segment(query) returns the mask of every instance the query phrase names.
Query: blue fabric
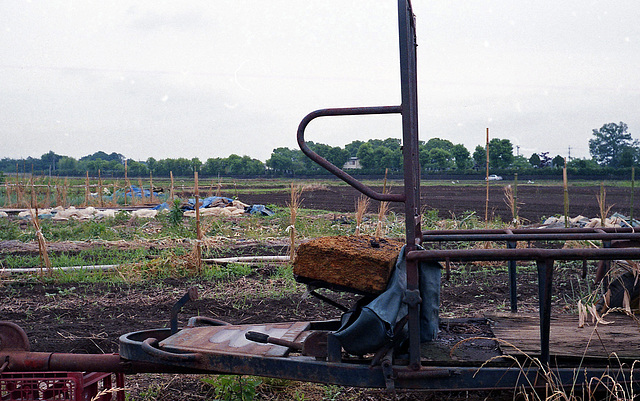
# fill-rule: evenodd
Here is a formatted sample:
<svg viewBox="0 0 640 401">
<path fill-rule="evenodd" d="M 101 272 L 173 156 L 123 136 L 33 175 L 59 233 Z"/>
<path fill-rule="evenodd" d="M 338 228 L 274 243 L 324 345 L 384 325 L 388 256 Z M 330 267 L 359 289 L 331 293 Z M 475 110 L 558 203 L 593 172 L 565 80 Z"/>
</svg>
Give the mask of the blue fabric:
<svg viewBox="0 0 640 401">
<path fill-rule="evenodd" d="M 267 216 L 271 216 L 275 213 L 265 206 L 260 204 L 254 204 L 256 205 L 247 206 L 249 207 L 245 208 L 245 212 L 247 212 L 251 214 L 259 214 Z"/>
<path fill-rule="evenodd" d="M 233 202 L 233 199 L 225 197 L 212 196 L 200 200 L 201 204 L 200 208 L 207 208 L 220 201 L 225 204 L 229 204 Z M 188 201 L 188 206 L 185 207 L 186 210 L 195 210 L 195 198 L 190 198 Z"/>
<path fill-rule="evenodd" d="M 406 261 L 403 247 L 400 253 L 394 270 L 385 291 L 359 311 L 350 311 L 343 316 L 342 326 L 335 334 L 345 351 L 354 355 L 361 355 L 375 352 L 392 339 L 397 333 L 393 332 L 395 324 L 408 314 L 408 307 L 402 300 L 407 287 Z M 420 307 L 421 342 L 431 341 L 435 339 L 438 333 L 441 274 L 441 265 L 436 262 L 422 262 L 419 266 L 419 284 L 422 301 Z"/>
</svg>

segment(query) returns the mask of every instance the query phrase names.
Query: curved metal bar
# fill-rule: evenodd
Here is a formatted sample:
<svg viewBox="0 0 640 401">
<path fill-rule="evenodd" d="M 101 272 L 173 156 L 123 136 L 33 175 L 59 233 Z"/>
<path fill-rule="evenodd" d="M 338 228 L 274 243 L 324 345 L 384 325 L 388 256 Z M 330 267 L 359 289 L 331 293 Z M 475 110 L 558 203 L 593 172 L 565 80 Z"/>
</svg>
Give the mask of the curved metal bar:
<svg viewBox="0 0 640 401">
<path fill-rule="evenodd" d="M 395 114 L 402 113 L 402 106 L 379 106 L 377 107 L 334 108 L 328 109 L 322 109 L 314 111 L 305 116 L 299 125 L 297 133 L 297 139 L 300 149 L 312 160 L 365 195 L 379 201 L 383 201 L 404 202 L 406 198 L 405 194 L 384 194 L 376 192 L 333 164 L 310 149 L 305 141 L 304 132 L 308 124 L 314 119 L 319 117 L 332 116 L 366 115 L 379 114 Z"/>
<path fill-rule="evenodd" d="M 158 343 L 158 340 L 154 338 L 148 338 L 141 342 L 141 349 L 147 354 L 166 361 L 183 362 L 196 362 L 201 359 L 201 355 L 197 353 L 187 353 L 183 354 L 168 352 L 155 347 Z"/>
</svg>

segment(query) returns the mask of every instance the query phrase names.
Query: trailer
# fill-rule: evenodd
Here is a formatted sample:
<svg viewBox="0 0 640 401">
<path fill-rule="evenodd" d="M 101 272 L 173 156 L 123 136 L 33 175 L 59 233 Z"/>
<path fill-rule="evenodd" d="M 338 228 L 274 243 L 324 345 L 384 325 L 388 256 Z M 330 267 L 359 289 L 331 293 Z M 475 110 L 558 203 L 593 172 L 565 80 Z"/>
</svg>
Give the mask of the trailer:
<svg viewBox="0 0 640 401">
<path fill-rule="evenodd" d="M 632 375 L 634 361 L 640 356 L 638 325 L 630 318 L 612 317 L 616 324 L 598 326 L 599 342 L 593 341 L 594 330 L 578 328 L 577 317 L 558 318 L 551 313 L 555 261 L 622 260 L 640 259 L 640 248 L 619 246 L 640 242 L 640 234 L 632 228 L 562 229 L 445 230 L 422 231 L 421 221 L 415 18 L 409 0 L 398 0 L 398 17 L 401 83 L 401 105 L 325 109 L 313 111 L 302 120 L 297 131 L 297 141 L 302 151 L 315 162 L 368 197 L 379 201 L 403 203 L 405 219 L 405 238 L 397 269 L 396 305 L 399 312 L 389 321 L 381 320 L 382 335 L 373 339 L 367 325 L 344 334 L 350 326 L 348 317 L 342 320 L 285 322 L 244 325 L 234 325 L 209 317 L 191 317 L 185 327 L 179 327 L 178 315 L 183 305 L 197 298 L 197 291 L 189 291 L 174 306 L 169 327 L 126 333 L 121 336 L 119 354 L 87 355 L 39 352 L 31 352 L 26 332 L 11 322 L 0 322 L 0 373 L 39 371 L 54 371 L 204 373 L 251 375 L 369 388 L 440 390 L 513 389 L 518 387 L 543 388 L 554 381 L 554 385 L 571 387 L 604 384 L 609 380 L 637 387 L 638 379 Z M 379 193 L 312 151 L 307 144 L 304 131 L 315 119 L 337 116 L 372 115 L 376 114 L 400 114 L 402 123 L 404 186 L 399 193 Z M 447 272 L 451 262 L 506 261 L 509 268 L 510 312 L 479 318 L 439 319 L 438 308 L 441 271 Z M 537 265 L 539 313 L 534 315 L 518 314 L 517 265 L 519 261 L 533 261 Z M 518 246 L 535 241 L 569 241 L 602 241 L 603 248 L 547 249 Z M 499 248 L 437 248 L 429 244 L 485 243 L 489 241 L 505 245 Z M 312 285 L 343 291 L 359 291 L 316 279 Z M 371 308 L 374 320 L 387 310 Z M 364 316 L 362 309 L 353 309 L 352 314 Z"/>
</svg>

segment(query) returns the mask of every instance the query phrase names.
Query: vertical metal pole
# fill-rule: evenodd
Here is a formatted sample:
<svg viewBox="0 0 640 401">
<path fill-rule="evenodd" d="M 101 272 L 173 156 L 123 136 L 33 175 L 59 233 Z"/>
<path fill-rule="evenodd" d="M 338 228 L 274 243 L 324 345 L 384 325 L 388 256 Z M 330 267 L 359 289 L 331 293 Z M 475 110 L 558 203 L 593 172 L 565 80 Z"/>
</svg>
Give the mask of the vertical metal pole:
<svg viewBox="0 0 640 401">
<path fill-rule="evenodd" d="M 512 314 L 517 312 L 517 275 L 516 260 L 509 260 L 508 265 L 509 274 L 510 296 L 510 306 Z M 507 241 L 507 249 L 515 249 L 517 246 L 517 241 Z"/>
<path fill-rule="evenodd" d="M 537 260 L 539 295 L 540 331 L 540 344 L 541 352 L 540 359 L 541 363 L 545 365 L 549 364 L 550 358 L 550 334 L 551 312 L 551 301 L 554 259 Z"/>
<path fill-rule="evenodd" d="M 418 140 L 417 72 L 416 53 L 416 34 L 413 14 L 410 0 L 398 0 L 399 41 L 401 82 L 404 176 L 406 236 L 406 252 L 416 250 L 416 245 L 421 241 L 420 212 L 420 170 Z M 420 369 L 420 335 L 419 304 L 414 297 L 405 297 L 414 301 L 408 303 L 409 313 L 409 367 L 415 370 Z M 419 291 L 418 265 L 417 261 L 407 261 L 407 288 L 409 292 Z"/>
</svg>

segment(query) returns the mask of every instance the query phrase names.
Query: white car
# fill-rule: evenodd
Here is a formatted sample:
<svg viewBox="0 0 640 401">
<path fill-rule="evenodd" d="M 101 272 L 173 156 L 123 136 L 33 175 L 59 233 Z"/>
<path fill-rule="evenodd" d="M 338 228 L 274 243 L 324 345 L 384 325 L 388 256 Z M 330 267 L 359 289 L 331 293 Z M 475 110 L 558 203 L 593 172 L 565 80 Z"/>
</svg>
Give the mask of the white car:
<svg viewBox="0 0 640 401">
<path fill-rule="evenodd" d="M 493 181 L 501 180 L 504 179 L 500 176 L 493 174 L 491 175 L 490 175 L 484 180 Z"/>
</svg>

